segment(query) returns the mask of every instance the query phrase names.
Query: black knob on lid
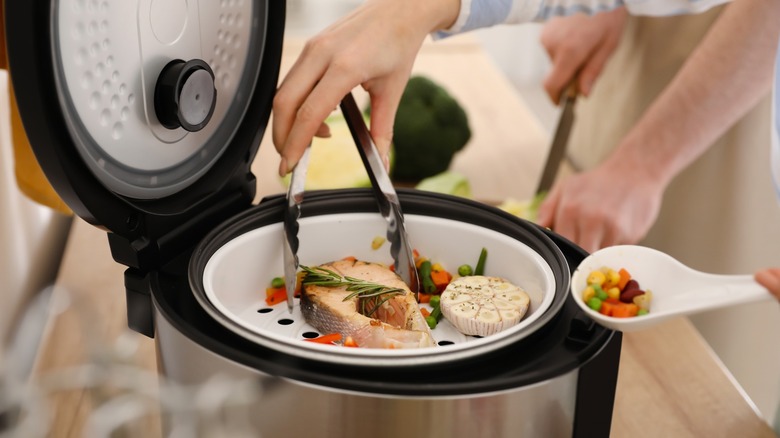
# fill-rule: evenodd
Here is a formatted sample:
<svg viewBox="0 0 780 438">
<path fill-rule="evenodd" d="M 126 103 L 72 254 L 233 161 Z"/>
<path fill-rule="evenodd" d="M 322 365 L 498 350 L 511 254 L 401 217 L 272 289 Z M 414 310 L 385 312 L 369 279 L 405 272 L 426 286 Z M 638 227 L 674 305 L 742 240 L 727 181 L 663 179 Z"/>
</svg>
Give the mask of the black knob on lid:
<svg viewBox="0 0 780 438">
<path fill-rule="evenodd" d="M 157 117 L 161 124 L 168 129 L 176 129 L 180 127 L 191 132 L 199 131 L 207 124 L 213 114 L 216 102 L 216 90 L 214 84 L 214 73 L 205 61 L 195 59 L 186 62 L 182 60 L 174 60 L 168 63 L 162 70 L 158 78 L 155 88 L 154 104 Z"/>
</svg>

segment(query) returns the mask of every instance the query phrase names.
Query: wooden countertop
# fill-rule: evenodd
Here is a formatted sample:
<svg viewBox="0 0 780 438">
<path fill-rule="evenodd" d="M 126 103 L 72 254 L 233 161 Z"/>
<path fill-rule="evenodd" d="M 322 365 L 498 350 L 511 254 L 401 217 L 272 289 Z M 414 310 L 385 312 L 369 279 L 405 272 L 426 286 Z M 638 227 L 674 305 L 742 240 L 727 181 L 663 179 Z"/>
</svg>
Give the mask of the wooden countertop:
<svg viewBox="0 0 780 438">
<path fill-rule="evenodd" d="M 72 230 L 55 290 L 51 315 L 35 367 L 35 380 L 50 390 L 62 388 L 48 396 L 52 421 L 50 437 L 83 437 L 87 421 L 96 410 L 104 407 L 110 393 L 86 389 L 71 372 L 75 367 L 108 363 L 133 365 L 154 379 L 156 366 L 154 341 L 130 331 L 126 326 L 123 268 L 111 260 L 105 233 L 77 219 Z M 688 319 L 680 318 L 641 332 L 625 334 L 619 373 L 612 427 L 613 437 L 691 437 L 718 436 L 775 437 L 774 433 L 760 417 Z M 502 201 L 505 197 L 528 198 L 538 178 L 546 152 L 548 137 L 504 77 L 471 39 L 458 37 L 445 42 L 425 46 L 414 71 L 427 74 L 444 84 L 467 108 L 474 133 L 472 142 L 455 162 L 453 167 L 469 176 L 476 198 Z M 266 137 L 254 168 L 260 182 L 260 196 L 283 191 L 276 175 L 278 157 Z M 137 436 L 152 437 L 160 436 L 159 420 L 153 413 L 138 423 Z M 288 67 L 301 46 L 296 41 L 286 45 L 284 69 Z"/>
</svg>

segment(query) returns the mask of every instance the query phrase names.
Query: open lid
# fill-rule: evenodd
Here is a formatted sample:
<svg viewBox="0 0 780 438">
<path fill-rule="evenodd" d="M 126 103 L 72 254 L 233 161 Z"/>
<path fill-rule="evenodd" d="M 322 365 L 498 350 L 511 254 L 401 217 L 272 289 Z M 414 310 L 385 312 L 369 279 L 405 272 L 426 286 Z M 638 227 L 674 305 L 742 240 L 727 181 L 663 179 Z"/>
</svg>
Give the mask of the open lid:
<svg viewBox="0 0 780 438">
<path fill-rule="evenodd" d="M 157 239 L 206 209 L 219 208 L 231 196 L 248 205 L 255 194 L 255 180 L 249 170 L 267 124 L 277 83 L 284 24 L 284 1 L 270 0 L 29 0 L 5 2 L 6 31 L 11 78 L 25 128 L 36 156 L 52 186 L 77 215 L 130 241 L 143 237 Z"/>
</svg>

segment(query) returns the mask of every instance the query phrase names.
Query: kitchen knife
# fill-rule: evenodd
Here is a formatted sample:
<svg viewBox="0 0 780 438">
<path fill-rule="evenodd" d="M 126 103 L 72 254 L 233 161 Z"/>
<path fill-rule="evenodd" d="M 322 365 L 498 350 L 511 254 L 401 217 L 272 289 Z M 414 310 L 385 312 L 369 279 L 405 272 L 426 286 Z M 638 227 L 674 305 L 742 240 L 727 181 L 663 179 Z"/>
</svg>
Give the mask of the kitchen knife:
<svg viewBox="0 0 780 438">
<path fill-rule="evenodd" d="M 390 253 L 394 261 L 395 271 L 417 296 L 419 302 L 419 281 L 412 251 L 405 228 L 399 200 L 381 157 L 366 125 L 362 115 L 351 93 L 349 93 L 342 100 L 340 107 L 357 147 L 372 184 L 375 196 L 381 213 L 388 223 L 387 238 L 391 243 Z"/>
<path fill-rule="evenodd" d="M 578 93 L 575 79 L 568 86 L 563 95 L 563 106 L 557 126 L 539 184 L 536 190 L 535 194 L 549 191 L 555 180 L 557 173 L 566 150 L 569 136 L 574 120 L 574 107 Z"/>
<path fill-rule="evenodd" d="M 293 308 L 294 291 L 296 290 L 297 274 L 299 263 L 297 253 L 299 245 L 298 233 L 299 229 L 298 218 L 299 220 L 301 209 L 301 203 L 303 199 L 305 180 L 311 146 L 310 144 L 305 150 L 301 158 L 293 170 L 290 183 L 287 194 L 287 205 L 284 216 L 284 230 L 285 234 L 283 255 L 285 283 L 288 310 L 292 314 Z"/>
</svg>

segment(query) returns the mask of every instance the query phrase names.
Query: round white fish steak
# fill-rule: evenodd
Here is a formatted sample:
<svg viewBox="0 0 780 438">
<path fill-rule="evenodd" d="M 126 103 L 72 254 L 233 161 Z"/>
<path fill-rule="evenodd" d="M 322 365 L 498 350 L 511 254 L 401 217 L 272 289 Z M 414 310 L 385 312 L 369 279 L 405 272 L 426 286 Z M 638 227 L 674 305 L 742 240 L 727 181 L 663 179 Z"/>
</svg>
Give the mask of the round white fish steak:
<svg viewBox="0 0 780 438">
<path fill-rule="evenodd" d="M 517 286 L 501 278 L 481 276 L 465 276 L 452 281 L 441 295 L 441 314 L 462 333 L 466 335 L 488 336 L 518 324 L 528 310 L 530 299 L 527 293 Z"/>
</svg>

